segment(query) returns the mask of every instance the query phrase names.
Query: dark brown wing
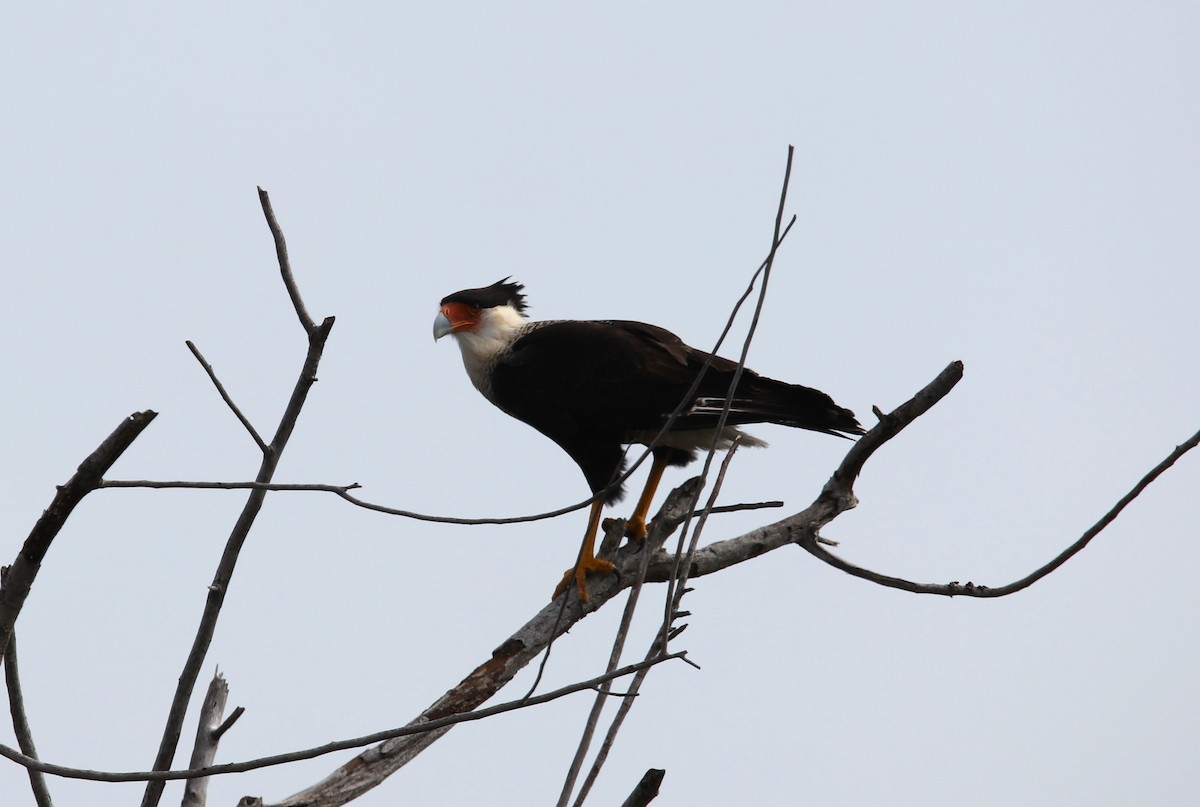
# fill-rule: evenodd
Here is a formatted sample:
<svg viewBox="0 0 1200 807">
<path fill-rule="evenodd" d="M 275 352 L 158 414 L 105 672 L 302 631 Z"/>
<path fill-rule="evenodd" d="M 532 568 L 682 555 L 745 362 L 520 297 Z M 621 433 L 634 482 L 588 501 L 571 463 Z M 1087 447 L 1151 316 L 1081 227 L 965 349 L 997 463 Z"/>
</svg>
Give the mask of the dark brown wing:
<svg viewBox="0 0 1200 807">
<path fill-rule="evenodd" d="M 659 327 L 631 321 L 566 321 L 544 324 L 517 340 L 492 375 L 493 398 L 502 409 L 550 437 L 578 463 L 594 492 L 606 487 L 624 467 L 622 446 L 633 433 L 657 430 L 681 404 L 710 354 L 686 346 L 677 336 Z M 730 425 L 769 422 L 830 433 L 862 433 L 853 414 L 819 391 L 768 379 L 745 369 L 728 420 Z M 714 356 L 695 393 L 690 396 L 673 430 L 715 428 L 737 364 Z M 619 490 L 608 499 L 620 498 Z"/>
</svg>

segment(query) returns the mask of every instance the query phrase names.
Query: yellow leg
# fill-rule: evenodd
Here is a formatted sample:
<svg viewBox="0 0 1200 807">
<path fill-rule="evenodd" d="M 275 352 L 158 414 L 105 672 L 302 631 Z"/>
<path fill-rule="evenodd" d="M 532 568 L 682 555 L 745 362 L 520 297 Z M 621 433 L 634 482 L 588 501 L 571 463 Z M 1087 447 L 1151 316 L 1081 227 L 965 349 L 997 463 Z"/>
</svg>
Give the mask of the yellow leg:
<svg viewBox="0 0 1200 807">
<path fill-rule="evenodd" d="M 667 464 L 666 460 L 656 452 L 653 456 L 652 465 L 645 486 L 633 513 L 625 528 L 625 535 L 631 539 L 641 541 L 645 539 L 648 533 L 646 521 L 653 498 Z"/>
<path fill-rule="evenodd" d="M 616 569 L 613 564 L 607 560 L 597 559 L 594 555 L 594 544 L 603 508 L 603 501 L 598 500 L 592 503 L 586 534 L 581 549 L 577 565 L 566 572 L 562 580 L 555 589 L 553 598 L 556 598 L 569 588 L 573 581 L 577 586 L 580 600 L 586 604 L 589 600 L 586 582 L 586 574 L 594 572 L 610 574 Z"/>
</svg>

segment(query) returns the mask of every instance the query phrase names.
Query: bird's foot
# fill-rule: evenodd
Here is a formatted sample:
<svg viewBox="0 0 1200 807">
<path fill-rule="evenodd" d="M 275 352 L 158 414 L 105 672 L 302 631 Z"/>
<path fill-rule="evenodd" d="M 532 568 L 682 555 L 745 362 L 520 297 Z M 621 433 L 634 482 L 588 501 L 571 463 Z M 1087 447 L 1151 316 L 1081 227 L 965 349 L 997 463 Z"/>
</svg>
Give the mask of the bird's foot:
<svg viewBox="0 0 1200 807">
<path fill-rule="evenodd" d="M 640 519 L 635 516 L 630 518 L 626 524 L 625 531 L 625 536 L 632 540 L 640 542 L 644 541 L 648 534 L 648 528 L 644 519 Z"/>
<path fill-rule="evenodd" d="M 590 573 L 612 574 L 616 567 L 609 561 L 593 557 L 583 557 L 577 566 L 567 571 L 555 590 L 552 599 L 555 599 L 568 589 L 573 582 L 577 585 L 579 599 L 584 603 L 590 602 L 586 582 L 586 575 Z"/>
<path fill-rule="evenodd" d="M 648 528 L 645 521 L 634 516 L 626 522 L 624 530 L 624 536 L 632 540 L 640 542 L 645 540 L 648 534 Z M 610 531 L 614 525 L 615 519 L 605 519 L 602 523 L 602 528 L 606 533 Z"/>
</svg>

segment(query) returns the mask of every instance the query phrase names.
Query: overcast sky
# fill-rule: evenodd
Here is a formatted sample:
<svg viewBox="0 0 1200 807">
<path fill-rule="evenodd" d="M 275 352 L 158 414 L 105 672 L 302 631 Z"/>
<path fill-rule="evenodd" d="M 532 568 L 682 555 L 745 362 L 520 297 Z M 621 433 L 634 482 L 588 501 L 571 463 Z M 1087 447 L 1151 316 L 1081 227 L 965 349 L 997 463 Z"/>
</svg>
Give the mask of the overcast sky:
<svg viewBox="0 0 1200 807">
<path fill-rule="evenodd" d="M 429 338 L 438 299 L 511 274 L 526 285 L 534 316 L 645 319 L 707 347 L 768 247 L 788 144 L 797 146 L 789 209 L 799 221 L 781 252 L 749 363 L 760 372 L 824 389 L 870 424 L 872 404 L 891 410 L 958 358 L 967 371 L 956 391 L 869 462 L 858 488 L 861 505 L 825 531 L 850 561 L 919 581 L 1003 584 L 1042 564 L 1083 532 L 1146 472 L 1199 427 L 1200 241 L 1200 11 L 1190 3 L 1006 3 L 553 3 L 383 4 L 28 5 L 9 9 L 0 28 L 0 242 L 4 437 L 0 561 L 9 563 L 59 483 L 132 411 L 161 413 L 112 471 L 114 479 L 250 480 L 258 453 L 183 344 L 193 339 L 261 433 L 272 434 L 302 361 L 306 343 L 281 285 L 254 186 L 270 190 L 310 312 L 337 317 L 319 377 L 276 479 L 363 485 L 363 497 L 394 506 L 462 516 L 523 515 L 581 500 L 588 490 L 574 464 L 549 441 L 491 407 L 469 386 L 455 345 Z M 990 602 L 915 596 L 854 580 L 794 549 L 695 582 L 681 646 L 702 669 L 666 664 L 651 675 L 589 804 L 618 805 L 648 767 L 667 769 L 659 804 L 1176 804 L 1200 787 L 1198 456 L 1187 456 L 1074 561 L 1024 593 Z M 245 714 L 221 744 L 219 761 L 237 761 L 402 725 L 461 679 L 542 605 L 577 550 L 584 514 L 524 526 L 453 528 L 374 515 L 319 494 L 272 494 L 245 546 L 201 681 L 219 664 Z M 54 544 L 17 625 L 27 705 L 41 756 L 56 763 L 113 771 L 148 768 L 219 557 L 244 493 L 110 490 L 89 495 Z M 455 729 L 360 804 L 553 804 L 591 701 L 587 695 Z M 848 447 L 822 435 L 759 427 L 771 449 L 739 452 L 724 487 L 725 502 L 785 499 L 789 510 L 714 518 L 707 537 L 728 538 L 808 505 Z M 620 607 L 614 602 L 555 646 L 546 688 L 601 672 Z M 213 781 L 209 804 L 230 805 L 247 793 L 275 801 L 325 776 L 350 753 Z M 58 804 L 130 805 L 142 788 L 50 779 Z M 23 770 L 1 762 L 0 803 L 32 803 Z M 638 623 L 630 654 L 640 658 L 657 622 L 653 603 Z M 501 698 L 525 692 L 524 673 Z"/>
</svg>

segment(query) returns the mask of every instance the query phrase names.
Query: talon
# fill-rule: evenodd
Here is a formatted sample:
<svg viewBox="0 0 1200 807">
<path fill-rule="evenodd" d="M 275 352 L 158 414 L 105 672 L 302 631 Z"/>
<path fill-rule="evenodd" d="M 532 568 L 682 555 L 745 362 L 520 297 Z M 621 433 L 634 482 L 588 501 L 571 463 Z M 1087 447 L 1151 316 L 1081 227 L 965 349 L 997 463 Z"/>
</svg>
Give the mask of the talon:
<svg viewBox="0 0 1200 807">
<path fill-rule="evenodd" d="M 577 585 L 580 600 L 584 603 L 590 602 L 586 582 L 586 575 L 590 573 L 598 573 L 606 575 L 612 574 L 615 570 L 615 565 L 606 560 L 593 557 L 584 557 L 577 566 L 566 571 L 563 578 L 556 587 L 552 599 L 556 599 L 568 589 L 573 582 Z"/>
</svg>

